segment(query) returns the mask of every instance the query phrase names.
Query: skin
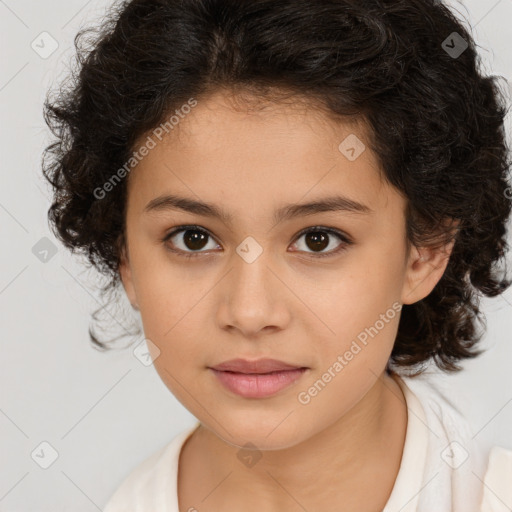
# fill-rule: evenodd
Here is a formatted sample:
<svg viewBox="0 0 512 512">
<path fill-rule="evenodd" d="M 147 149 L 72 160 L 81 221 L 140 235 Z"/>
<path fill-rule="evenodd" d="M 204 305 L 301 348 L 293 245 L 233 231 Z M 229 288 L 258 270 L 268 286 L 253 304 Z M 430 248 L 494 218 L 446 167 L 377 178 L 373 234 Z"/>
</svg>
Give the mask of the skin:
<svg viewBox="0 0 512 512">
<path fill-rule="evenodd" d="M 400 466 L 408 418 L 404 397 L 395 379 L 385 371 L 398 328 L 399 314 L 389 321 L 308 404 L 299 403 L 298 392 L 307 391 L 350 346 L 357 336 L 396 304 L 412 304 L 428 295 L 442 276 L 452 247 L 424 248 L 408 247 L 405 238 L 405 197 L 381 178 L 378 159 L 370 149 L 365 125 L 336 121 L 302 104 L 265 104 L 263 109 L 235 107 L 226 91 L 220 91 L 202 100 L 131 172 L 128 183 L 126 244 L 119 273 L 131 304 L 140 310 L 145 334 L 160 352 L 153 349 L 155 368 L 169 390 L 202 423 L 181 450 L 177 492 L 181 511 L 261 511 L 338 510 L 341 502 L 347 510 L 382 510 L 390 495 Z M 298 381 L 270 398 L 242 398 L 223 387 L 207 367 L 238 357 L 252 360 L 267 357 L 309 368 Z M 271 215 L 283 204 L 307 202 L 340 193 L 369 207 L 371 214 L 340 211 L 322 212 L 274 223 Z M 231 225 L 217 219 L 178 210 L 143 213 L 144 206 L 166 192 L 219 205 L 234 217 Z M 187 259 L 167 248 L 194 252 L 183 231 L 162 243 L 170 229 L 188 224 L 197 225 L 209 233 L 198 257 Z M 354 243 L 347 245 L 335 235 L 329 235 L 329 245 L 315 250 L 298 231 L 317 226 L 341 230 Z M 368 147 L 355 161 L 348 160 L 337 147 L 349 134 L 355 134 Z M 263 252 L 250 264 L 235 251 L 248 235 L 255 239 Z M 236 454 L 250 441 L 262 457 L 251 468 L 240 461 Z M 314 254 L 331 252 L 322 259 Z M 346 248 L 334 255 L 341 243 Z"/>
</svg>

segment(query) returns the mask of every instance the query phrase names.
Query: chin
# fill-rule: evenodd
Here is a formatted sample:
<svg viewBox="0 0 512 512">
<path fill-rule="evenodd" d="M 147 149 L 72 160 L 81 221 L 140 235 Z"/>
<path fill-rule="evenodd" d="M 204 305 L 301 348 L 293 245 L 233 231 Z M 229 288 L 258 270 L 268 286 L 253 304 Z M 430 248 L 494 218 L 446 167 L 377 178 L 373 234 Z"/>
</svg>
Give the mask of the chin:
<svg viewBox="0 0 512 512">
<path fill-rule="evenodd" d="M 293 413 L 285 420 L 288 413 L 270 415 L 263 421 L 261 412 L 260 412 L 255 415 L 245 414 L 240 418 L 225 416 L 225 423 L 227 431 L 215 423 L 212 428 L 211 423 L 208 428 L 229 445 L 242 449 L 248 450 L 252 449 L 261 451 L 270 450 L 283 450 L 294 446 L 306 440 L 311 434 L 304 428 L 304 424 L 294 417 Z M 203 424 L 209 425 L 209 421 Z"/>
</svg>

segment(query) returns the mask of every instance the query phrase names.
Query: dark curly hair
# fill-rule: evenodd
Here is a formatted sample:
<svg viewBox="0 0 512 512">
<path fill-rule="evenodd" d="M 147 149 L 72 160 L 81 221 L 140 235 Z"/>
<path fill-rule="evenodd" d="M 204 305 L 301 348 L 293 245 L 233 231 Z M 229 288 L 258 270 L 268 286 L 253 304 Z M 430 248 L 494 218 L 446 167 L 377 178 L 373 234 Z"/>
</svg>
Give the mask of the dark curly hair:
<svg viewBox="0 0 512 512">
<path fill-rule="evenodd" d="M 511 208 L 507 177 L 510 164 L 504 126 L 508 103 L 496 77 L 483 74 L 475 42 L 461 21 L 442 2 L 433 0 L 133 0 L 114 4 L 99 28 L 82 29 L 75 38 L 77 69 L 52 97 L 51 90 L 45 100 L 44 117 L 56 140 L 46 147 L 42 160 L 43 172 L 55 191 L 48 216 L 52 231 L 72 252 L 81 251 L 108 281 L 101 293 L 120 288 L 119 263 L 125 241 L 126 179 L 121 180 L 105 198 L 94 192 L 131 158 L 137 141 L 164 121 L 191 98 L 202 99 L 222 88 L 263 100 L 303 99 L 337 120 L 362 119 L 370 128 L 369 148 L 378 156 L 385 178 L 407 198 L 406 224 L 408 241 L 417 246 L 430 246 L 456 239 L 446 271 L 432 292 L 425 299 L 403 307 L 396 341 L 387 367 L 419 367 L 432 360 L 445 372 L 460 371 L 457 361 L 482 354 L 475 346 L 484 333 L 476 329 L 477 320 L 485 325 L 479 306 L 480 295 L 497 296 L 511 285 L 497 265 L 506 256 L 506 225 Z M 112 341 L 104 343 L 89 329 L 90 339 L 102 350 Z M 459 221 L 455 234 L 447 228 L 446 219 Z"/>
</svg>

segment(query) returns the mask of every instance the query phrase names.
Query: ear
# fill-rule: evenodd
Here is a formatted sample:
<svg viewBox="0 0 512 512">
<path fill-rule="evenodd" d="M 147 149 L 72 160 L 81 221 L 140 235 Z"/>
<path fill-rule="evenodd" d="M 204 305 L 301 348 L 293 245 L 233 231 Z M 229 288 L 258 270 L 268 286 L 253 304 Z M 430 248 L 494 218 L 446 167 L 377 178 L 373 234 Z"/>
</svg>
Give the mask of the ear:
<svg viewBox="0 0 512 512">
<path fill-rule="evenodd" d="M 403 304 L 413 304 L 428 296 L 435 287 L 442 277 L 449 262 L 455 241 L 453 236 L 451 241 L 443 245 L 439 245 L 435 247 L 421 247 L 411 246 L 407 264 L 405 280 L 402 292 L 401 300 Z"/>
<path fill-rule="evenodd" d="M 119 271 L 122 283 L 127 296 L 131 304 L 134 309 L 139 310 L 136 298 L 135 287 L 134 289 L 132 274 L 127 247 L 124 242 L 120 250 L 120 258 Z"/>
</svg>

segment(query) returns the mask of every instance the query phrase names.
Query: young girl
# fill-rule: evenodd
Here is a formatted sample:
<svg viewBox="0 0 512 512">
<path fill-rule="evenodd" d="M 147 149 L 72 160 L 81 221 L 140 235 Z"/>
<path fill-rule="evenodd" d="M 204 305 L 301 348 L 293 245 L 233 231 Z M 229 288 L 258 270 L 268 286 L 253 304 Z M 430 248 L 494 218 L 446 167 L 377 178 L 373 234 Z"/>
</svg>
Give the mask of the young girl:
<svg viewBox="0 0 512 512">
<path fill-rule="evenodd" d="M 497 268 L 506 255 L 506 225 L 511 207 L 507 176 L 510 163 L 504 136 L 505 101 L 494 78 L 481 75 L 474 40 L 447 7 L 435 0 L 250 0 L 131 0 L 115 7 L 89 49 L 79 48 L 79 70 L 70 86 L 45 105 L 45 118 L 58 140 L 46 149 L 43 171 L 56 189 L 49 215 L 57 236 L 72 250 L 86 252 L 91 263 L 109 277 L 111 289 L 122 285 L 133 307 L 140 312 L 147 348 L 162 382 L 199 421 L 130 472 L 106 505 L 105 512 L 324 511 L 446 512 L 503 511 L 512 508 L 512 451 L 498 446 L 486 450 L 473 436 L 468 423 L 426 372 L 429 362 L 450 373 L 461 369 L 457 362 L 478 356 L 479 294 L 496 297 L 510 285 Z M 108 347 L 91 333 L 93 343 Z"/>
</svg>

